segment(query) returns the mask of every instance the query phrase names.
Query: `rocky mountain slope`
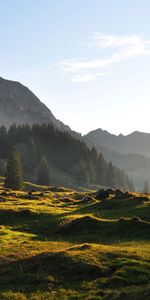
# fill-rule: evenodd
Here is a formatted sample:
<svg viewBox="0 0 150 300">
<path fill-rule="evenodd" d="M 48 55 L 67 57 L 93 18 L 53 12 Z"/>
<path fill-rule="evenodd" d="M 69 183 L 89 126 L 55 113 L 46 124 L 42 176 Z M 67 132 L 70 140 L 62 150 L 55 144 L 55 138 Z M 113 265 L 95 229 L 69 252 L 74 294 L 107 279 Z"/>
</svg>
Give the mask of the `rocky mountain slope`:
<svg viewBox="0 0 150 300">
<path fill-rule="evenodd" d="M 0 78 L 0 126 L 3 125 L 9 127 L 12 123 L 21 124 L 47 123 L 51 123 L 55 126 L 61 130 L 66 131 L 70 131 L 69 126 L 64 125 L 61 121 L 57 120 L 52 113 L 29 89 L 18 82 L 7 80 Z"/>
</svg>

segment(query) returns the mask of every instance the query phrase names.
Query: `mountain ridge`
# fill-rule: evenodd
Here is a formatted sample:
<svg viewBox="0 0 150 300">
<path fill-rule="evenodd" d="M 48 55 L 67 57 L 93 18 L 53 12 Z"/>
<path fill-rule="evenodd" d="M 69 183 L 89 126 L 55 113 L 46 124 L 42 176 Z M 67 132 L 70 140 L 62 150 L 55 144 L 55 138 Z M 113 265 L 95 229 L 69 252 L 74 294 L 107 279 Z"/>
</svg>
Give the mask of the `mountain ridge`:
<svg viewBox="0 0 150 300">
<path fill-rule="evenodd" d="M 118 166 L 121 169 L 125 170 L 129 177 L 133 179 L 136 189 L 142 191 L 144 185 L 144 181 L 150 182 L 150 133 L 141 132 L 139 131 L 135 131 L 127 135 L 120 134 L 118 135 L 112 134 L 105 130 L 99 129 L 90 132 L 86 135 L 83 136 L 83 139 L 91 149 L 93 147 L 100 153 L 102 153 L 104 158 L 108 161 L 112 161 L 113 164 Z"/>
<path fill-rule="evenodd" d="M 100 147 L 104 147 L 108 148 L 113 151 L 118 152 L 122 154 L 134 153 L 146 156 L 146 157 L 150 157 L 150 133 L 147 133 L 138 131 L 134 131 L 131 133 L 127 135 L 120 134 L 118 135 L 112 134 L 107 131 L 100 128 L 97 129 L 92 131 L 83 136 L 83 140 L 90 145 L 92 145 L 97 148 Z"/>
<path fill-rule="evenodd" d="M 71 131 L 70 127 L 64 124 L 60 121 L 56 119 L 49 108 L 43 103 L 39 99 L 31 90 L 22 84 L 20 82 L 6 79 L 0 77 L 0 104 L 1 108 L 0 113 L 0 125 L 3 125 L 8 128 L 12 123 L 20 124 L 24 124 L 26 123 L 31 125 L 35 123 L 40 123 L 38 124 L 47 123 L 51 123 L 60 130 Z"/>
<path fill-rule="evenodd" d="M 95 129 L 94 129 L 90 131 L 86 134 L 83 134 L 83 136 L 85 136 L 89 134 L 90 133 L 97 133 L 95 132 L 99 133 L 100 132 L 105 134 L 106 132 L 106 134 L 118 137 L 127 137 L 132 135 L 141 134 L 146 134 L 150 135 L 150 132 L 146 132 L 138 130 L 135 130 L 127 134 L 120 133 L 118 134 L 112 133 L 105 129 L 99 128 Z"/>
</svg>

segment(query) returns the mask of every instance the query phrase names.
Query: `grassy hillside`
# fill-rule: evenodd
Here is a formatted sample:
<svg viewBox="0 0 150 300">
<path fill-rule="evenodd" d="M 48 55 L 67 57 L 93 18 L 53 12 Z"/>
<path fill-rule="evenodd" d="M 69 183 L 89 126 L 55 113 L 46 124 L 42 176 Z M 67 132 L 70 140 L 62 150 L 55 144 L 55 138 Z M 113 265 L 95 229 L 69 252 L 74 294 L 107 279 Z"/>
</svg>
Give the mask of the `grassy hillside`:
<svg viewBox="0 0 150 300">
<path fill-rule="evenodd" d="M 8 190 L 4 190 L 1 181 L 0 192 L 0 300 L 22 300 L 69 299 L 97 299 L 110 300 L 150 299 L 150 196 L 133 193 L 125 193 L 120 197 L 117 193 L 110 194 L 107 199 L 96 199 L 93 191 L 78 192 L 63 188 L 33 186 L 27 182 L 26 191 L 22 192 Z M 27 192 L 34 187 L 34 192 Z"/>
</svg>

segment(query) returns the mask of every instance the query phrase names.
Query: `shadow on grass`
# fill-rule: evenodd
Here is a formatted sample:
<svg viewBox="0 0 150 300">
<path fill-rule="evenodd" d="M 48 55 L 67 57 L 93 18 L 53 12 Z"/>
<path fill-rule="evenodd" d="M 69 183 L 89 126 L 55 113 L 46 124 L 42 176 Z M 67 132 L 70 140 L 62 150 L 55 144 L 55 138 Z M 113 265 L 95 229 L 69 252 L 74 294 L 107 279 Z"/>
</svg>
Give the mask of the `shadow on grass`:
<svg viewBox="0 0 150 300">
<path fill-rule="evenodd" d="M 50 286 L 52 289 L 62 287 L 68 288 L 73 287 L 79 288 L 83 281 L 84 283 L 88 282 L 97 281 L 98 286 L 104 289 L 127 287 L 134 285 L 138 285 L 149 284 L 150 276 L 149 263 L 141 260 L 130 253 L 126 254 L 106 252 L 102 252 L 97 249 L 95 251 L 91 249 L 85 253 L 82 247 L 83 254 L 71 253 L 70 250 L 54 253 L 43 253 L 24 259 L 20 259 L 10 263 L 5 263 L 1 265 L 0 274 L 1 279 L 0 286 L 0 291 L 3 292 L 12 289 L 17 291 L 29 293 L 37 290 L 37 285 L 39 290 L 48 290 Z M 96 261 L 94 258 L 96 255 Z"/>
<path fill-rule="evenodd" d="M 74 219 L 63 224 L 62 225 L 59 230 L 59 233 L 63 235 L 63 238 L 67 238 L 71 241 L 82 242 L 87 242 L 110 243 L 114 243 L 122 241 L 135 241 L 150 240 L 150 223 L 142 220 L 138 217 L 134 217 L 130 219 L 121 218 L 118 220 L 108 221 L 89 216 L 83 216 Z"/>
<path fill-rule="evenodd" d="M 70 213 L 73 214 L 86 214 L 91 213 L 95 215 L 100 215 L 107 218 L 111 218 L 130 217 L 137 216 L 141 218 L 146 221 L 150 221 L 150 202 L 146 201 L 145 202 L 145 197 L 144 199 L 140 197 L 135 197 L 132 199 L 122 199 L 117 200 L 114 198 L 103 200 L 97 203 L 92 204 L 79 207 L 73 212 Z"/>
<path fill-rule="evenodd" d="M 149 231 L 150 233 L 150 223 L 142 220 L 140 218 L 136 217 L 129 219 L 121 218 L 118 220 L 104 220 L 89 216 L 85 216 L 77 217 L 71 221 L 67 221 L 61 223 L 62 218 L 58 215 L 42 213 L 33 213 L 28 210 L 16 211 L 11 210 L 6 211 L 0 211 L 0 225 L 6 225 L 11 227 L 11 230 L 16 231 L 27 233 L 36 235 L 31 240 L 46 241 L 65 241 L 81 243 L 85 242 L 100 243 L 105 243 L 109 244 L 118 242 L 123 241 L 140 241 L 149 240 L 150 238 Z M 64 215 L 62 213 L 61 217 Z"/>
<path fill-rule="evenodd" d="M 34 234 L 36 235 L 34 239 L 39 240 L 44 240 L 48 237 L 50 238 L 54 233 L 55 232 L 58 225 L 58 216 L 44 213 L 34 213 L 29 210 L 16 211 L 12 210 L 1 210 L 0 213 L 0 225 L 9 226 L 10 226 L 13 231 L 18 231 L 26 233 Z"/>
<path fill-rule="evenodd" d="M 83 280 L 85 281 L 92 280 L 104 275 L 102 269 L 97 265 L 92 262 L 90 264 L 86 259 L 74 257 L 65 252 L 51 253 L 44 253 L 16 261 L 8 264 L 4 264 L 1 266 L 0 273 L 1 280 L 0 287 L 1 291 L 5 290 L 5 291 L 13 288 L 14 290 L 23 291 L 25 290 L 29 292 L 37 290 L 37 284 L 39 289 L 45 288 L 48 289 L 50 282 L 61 285 L 63 281 L 65 286 L 68 286 L 68 282 L 74 285 L 79 282 Z"/>
</svg>

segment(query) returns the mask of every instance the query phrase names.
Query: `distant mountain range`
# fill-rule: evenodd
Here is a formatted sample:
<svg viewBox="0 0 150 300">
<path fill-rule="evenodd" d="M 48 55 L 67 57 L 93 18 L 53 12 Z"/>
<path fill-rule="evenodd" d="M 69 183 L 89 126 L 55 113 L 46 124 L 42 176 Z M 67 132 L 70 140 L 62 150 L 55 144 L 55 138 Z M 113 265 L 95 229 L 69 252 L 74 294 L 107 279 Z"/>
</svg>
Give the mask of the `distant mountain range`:
<svg viewBox="0 0 150 300">
<path fill-rule="evenodd" d="M 128 135 L 123 135 L 121 134 L 117 136 L 106 131 L 101 129 L 97 129 L 88 133 L 88 134 L 83 137 L 83 140 L 87 143 L 90 148 L 95 147 L 98 151 L 102 153 L 104 157 L 107 161 L 111 161 L 120 168 L 124 169 L 130 177 L 132 177 L 134 181 L 136 187 L 142 190 L 144 183 L 147 179 L 150 185 L 150 134 L 136 131 Z"/>
<path fill-rule="evenodd" d="M 84 140 L 88 143 L 92 144 L 97 147 L 102 146 L 116 152 L 118 152 L 122 154 L 135 153 L 149 157 L 150 157 L 150 133 L 145 133 L 137 131 L 134 132 L 128 135 L 122 135 L 124 134 L 116 135 L 112 134 L 106 131 L 101 129 L 97 129 L 88 133 L 88 134 L 84 136 Z"/>
<path fill-rule="evenodd" d="M 50 110 L 46 106 L 46 105 L 41 102 L 29 89 L 18 82 L 7 80 L 0 77 L 0 126 L 3 125 L 8 128 L 12 123 L 21 124 L 29 124 L 40 123 L 38 124 L 47 123 L 51 123 L 60 130 L 67 131 L 71 131 L 71 129 L 60 121 L 56 119 Z"/>
</svg>

